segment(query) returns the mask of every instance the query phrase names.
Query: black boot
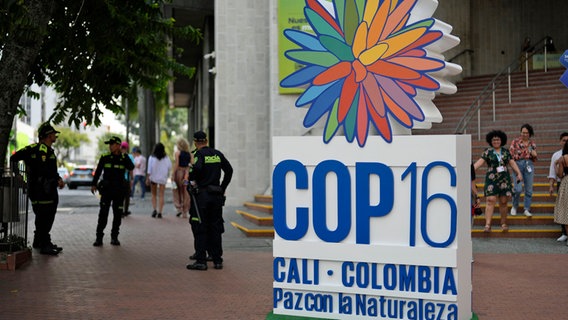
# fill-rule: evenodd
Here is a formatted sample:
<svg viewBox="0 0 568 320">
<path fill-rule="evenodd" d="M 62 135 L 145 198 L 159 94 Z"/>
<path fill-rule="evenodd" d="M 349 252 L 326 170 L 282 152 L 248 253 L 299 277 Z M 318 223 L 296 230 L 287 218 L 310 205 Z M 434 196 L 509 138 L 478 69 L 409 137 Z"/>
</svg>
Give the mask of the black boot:
<svg viewBox="0 0 568 320">
<path fill-rule="evenodd" d="M 103 244 L 103 235 L 97 235 L 95 242 L 94 241 L 93 246 L 98 247 L 102 246 Z"/>
<path fill-rule="evenodd" d="M 115 237 L 114 236 L 111 240 L 111 245 L 118 246 L 120 246 L 120 241 Z"/>
<path fill-rule="evenodd" d="M 59 251 L 51 246 L 50 245 L 46 245 L 40 249 L 40 254 L 49 255 L 58 255 L 60 251 Z"/>
</svg>

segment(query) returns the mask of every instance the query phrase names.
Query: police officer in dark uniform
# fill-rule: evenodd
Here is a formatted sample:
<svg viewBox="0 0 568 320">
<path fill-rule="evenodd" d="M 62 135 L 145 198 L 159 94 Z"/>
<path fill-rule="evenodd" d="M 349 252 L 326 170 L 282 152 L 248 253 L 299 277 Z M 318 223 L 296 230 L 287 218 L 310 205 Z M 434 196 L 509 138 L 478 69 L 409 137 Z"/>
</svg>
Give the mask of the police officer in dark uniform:
<svg viewBox="0 0 568 320">
<path fill-rule="evenodd" d="M 41 254 L 52 255 L 57 255 L 63 249 L 51 242 L 50 232 L 53 225 L 58 204 L 58 193 L 57 188 L 62 189 L 65 184 L 59 175 L 57 169 L 57 159 L 51 146 L 56 141 L 58 132 L 47 122 L 41 125 L 38 130 L 38 134 L 39 142 L 27 146 L 13 154 L 10 159 L 13 170 L 17 169 L 17 162 L 21 160 L 25 161 L 27 173 L 28 195 L 31 201 L 33 210 L 35 214 L 35 230 L 34 234 L 33 247 L 39 249 Z"/>
<path fill-rule="evenodd" d="M 104 230 L 107 224 L 109 211 L 112 202 L 113 214 L 113 220 L 111 232 L 111 244 L 116 246 L 120 245 L 118 238 L 123 212 L 124 198 L 130 195 L 126 192 L 125 179 L 125 173 L 130 170 L 133 170 L 134 166 L 133 162 L 127 154 L 122 153 L 120 148 L 121 138 L 114 136 L 104 143 L 109 145 L 110 153 L 102 156 L 99 161 L 92 181 L 91 191 L 93 193 L 98 190 L 101 196 L 100 203 L 100 208 L 96 232 L 96 239 L 92 246 L 102 246 L 103 242 Z M 98 181 L 102 173 L 102 181 Z"/>
<path fill-rule="evenodd" d="M 194 155 L 194 163 L 191 170 L 189 190 L 192 196 L 190 212 L 190 222 L 194 236 L 195 258 L 195 263 L 186 265 L 189 270 L 207 270 L 207 252 L 211 255 L 215 269 L 223 269 L 222 248 L 222 234 L 224 230 L 224 221 L 222 215 L 222 208 L 225 198 L 225 191 L 231 180 L 233 172 L 232 166 L 221 152 L 208 146 L 207 136 L 204 132 L 200 131 L 194 133 L 194 143 L 197 149 Z M 221 182 L 221 172 L 223 177 Z"/>
</svg>

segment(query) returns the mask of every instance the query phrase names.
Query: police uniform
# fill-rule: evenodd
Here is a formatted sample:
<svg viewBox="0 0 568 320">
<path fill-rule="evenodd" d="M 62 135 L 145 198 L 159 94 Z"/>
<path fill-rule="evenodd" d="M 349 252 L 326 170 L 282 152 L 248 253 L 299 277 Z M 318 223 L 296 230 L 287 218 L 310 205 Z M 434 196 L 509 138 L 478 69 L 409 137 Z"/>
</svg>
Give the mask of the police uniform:
<svg viewBox="0 0 568 320">
<path fill-rule="evenodd" d="M 224 193 L 231 180 L 233 172 L 233 168 L 229 162 L 221 152 L 208 146 L 203 146 L 196 151 L 194 157 L 194 163 L 190 175 L 190 180 L 194 186 L 188 191 L 192 192 L 192 199 L 190 211 L 190 222 L 194 236 L 195 255 L 196 263 L 187 266 L 188 269 L 207 270 L 206 255 L 207 252 L 211 255 L 216 269 L 222 269 L 222 234 L 224 231 L 222 212 L 222 208 L 225 198 Z M 197 142 L 201 139 L 206 141 L 206 135 L 202 132 L 197 132 L 194 136 Z M 223 172 L 223 178 L 221 182 L 221 172 Z"/>
<path fill-rule="evenodd" d="M 48 249 L 51 245 L 50 232 L 52 228 L 54 221 L 58 203 L 58 181 L 60 178 L 57 171 L 57 160 L 54 152 L 52 148 L 42 143 L 37 143 L 28 146 L 20 150 L 11 156 L 11 161 L 16 162 L 22 160 L 25 162 L 27 171 L 28 193 L 35 216 L 35 229 L 33 244 L 33 248 Z"/>
<path fill-rule="evenodd" d="M 121 153 L 117 154 L 110 153 L 102 156 L 99 161 L 92 181 L 92 186 L 96 187 L 101 195 L 99 216 L 96 231 L 96 240 L 93 245 L 98 246 L 102 245 L 102 239 L 104 235 L 104 230 L 107 224 L 109 211 L 111 204 L 113 209 L 113 220 L 111 232 L 111 244 L 119 246 L 118 237 L 123 211 L 124 200 L 128 193 L 125 184 L 128 183 L 125 179 L 125 172 L 135 167 L 128 154 Z M 116 143 L 120 145 L 121 141 L 118 137 L 113 137 L 104 144 Z M 98 181 L 102 173 L 102 181 Z"/>
<path fill-rule="evenodd" d="M 13 168 L 18 168 L 15 162 L 24 161 L 26 165 L 27 177 L 28 195 L 31 201 L 33 210 L 35 214 L 35 230 L 34 234 L 33 247 L 41 249 L 41 254 L 56 254 L 62 249 L 54 245 L 51 241 L 50 232 L 52 228 L 57 210 L 58 200 L 58 192 L 57 190 L 60 178 L 57 169 L 57 159 L 53 149 L 49 146 L 40 142 L 24 147 L 11 156 L 10 160 L 13 164 Z M 60 133 L 47 123 L 44 123 L 39 129 L 39 137 L 43 138 L 52 133 Z"/>
</svg>

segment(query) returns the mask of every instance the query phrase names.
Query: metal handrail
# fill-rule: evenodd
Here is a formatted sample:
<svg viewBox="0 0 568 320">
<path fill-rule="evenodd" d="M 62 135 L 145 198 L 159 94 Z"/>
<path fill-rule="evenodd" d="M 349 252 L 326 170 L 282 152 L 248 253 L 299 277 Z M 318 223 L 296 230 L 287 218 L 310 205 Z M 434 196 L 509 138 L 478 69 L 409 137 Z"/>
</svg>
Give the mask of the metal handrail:
<svg viewBox="0 0 568 320">
<path fill-rule="evenodd" d="M 474 50 L 470 49 L 465 49 L 463 50 L 457 54 L 455 55 L 451 58 L 446 61 L 451 62 L 460 56 L 465 54 L 468 53 L 474 53 Z"/>
<path fill-rule="evenodd" d="M 504 80 L 507 79 L 509 88 L 508 90 L 509 98 L 509 103 L 511 103 L 511 81 L 510 77 L 511 73 L 519 69 L 524 63 L 526 72 L 525 76 L 526 80 L 526 85 L 528 88 L 528 62 L 531 57 L 537 53 L 544 52 L 545 56 L 544 58 L 545 72 L 547 71 L 547 61 L 546 57 L 548 44 L 553 40 L 548 36 L 541 39 L 533 46 L 526 51 L 524 56 L 519 60 L 516 59 L 496 75 L 492 79 L 475 99 L 466 111 L 460 120 L 455 130 L 454 134 L 461 134 L 465 133 L 467 127 L 472 119 L 476 114 L 479 115 L 479 111 L 489 97 L 492 97 L 493 101 L 493 121 L 495 121 L 495 91 Z"/>
</svg>

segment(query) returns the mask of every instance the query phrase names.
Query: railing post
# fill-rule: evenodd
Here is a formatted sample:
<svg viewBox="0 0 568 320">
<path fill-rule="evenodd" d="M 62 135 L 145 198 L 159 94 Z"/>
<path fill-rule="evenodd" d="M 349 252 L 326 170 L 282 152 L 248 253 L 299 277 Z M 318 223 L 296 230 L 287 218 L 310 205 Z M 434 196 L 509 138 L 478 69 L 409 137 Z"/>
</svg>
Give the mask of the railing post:
<svg viewBox="0 0 568 320">
<path fill-rule="evenodd" d="M 527 89 L 529 87 L 528 70 L 529 63 L 528 62 L 528 52 L 525 52 L 525 71 L 526 85 Z"/>
<path fill-rule="evenodd" d="M 511 91 L 512 93 L 511 86 L 511 69 L 509 66 L 508 71 L 508 100 L 510 105 L 512 102 Z"/>
<path fill-rule="evenodd" d="M 478 134 L 478 140 L 481 140 L 481 126 L 480 124 L 481 120 L 481 116 L 480 109 L 479 107 L 477 111 L 478 121 L 478 129 L 477 127 Z"/>
<path fill-rule="evenodd" d="M 493 118 L 493 122 L 495 122 L 496 104 L 496 99 L 495 92 L 496 86 L 495 88 L 495 84 L 493 81 L 492 86 L 492 100 Z"/>
<path fill-rule="evenodd" d="M 544 71 L 546 74 L 547 70 L 547 49 L 548 39 L 545 40 L 544 53 Z"/>
</svg>

